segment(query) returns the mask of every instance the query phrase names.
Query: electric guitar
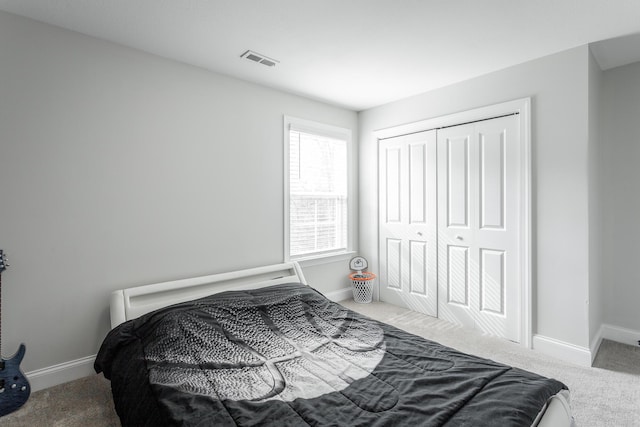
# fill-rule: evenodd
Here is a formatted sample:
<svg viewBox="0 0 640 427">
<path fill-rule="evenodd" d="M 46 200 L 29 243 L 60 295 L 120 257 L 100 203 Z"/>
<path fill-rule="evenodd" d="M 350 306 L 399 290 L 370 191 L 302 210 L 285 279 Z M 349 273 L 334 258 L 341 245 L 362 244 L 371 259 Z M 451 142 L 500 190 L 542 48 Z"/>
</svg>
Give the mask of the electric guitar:
<svg viewBox="0 0 640 427">
<path fill-rule="evenodd" d="M 0 350 L 0 417 L 8 414 L 20 408 L 27 400 L 30 394 L 30 386 L 26 378 L 20 369 L 20 364 L 25 354 L 26 349 L 24 344 L 20 344 L 18 351 L 13 356 L 8 359 L 4 359 Z M 8 265 L 6 256 L 0 248 L 0 293 L 1 291 L 1 275 Z M 1 292 L 0 294 L 0 347 L 1 349 Z"/>
</svg>

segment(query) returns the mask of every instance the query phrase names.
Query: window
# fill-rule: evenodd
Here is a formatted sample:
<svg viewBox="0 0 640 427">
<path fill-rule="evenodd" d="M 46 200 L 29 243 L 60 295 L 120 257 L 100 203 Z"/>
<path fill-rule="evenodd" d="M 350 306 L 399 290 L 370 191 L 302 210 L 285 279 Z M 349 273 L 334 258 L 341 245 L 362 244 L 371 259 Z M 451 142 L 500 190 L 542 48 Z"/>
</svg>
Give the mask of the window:
<svg viewBox="0 0 640 427">
<path fill-rule="evenodd" d="M 351 247 L 349 227 L 350 213 L 350 191 L 351 183 L 349 167 L 350 157 L 351 134 L 350 130 L 285 116 L 285 259 L 298 259 L 333 255 L 349 251 Z"/>
</svg>

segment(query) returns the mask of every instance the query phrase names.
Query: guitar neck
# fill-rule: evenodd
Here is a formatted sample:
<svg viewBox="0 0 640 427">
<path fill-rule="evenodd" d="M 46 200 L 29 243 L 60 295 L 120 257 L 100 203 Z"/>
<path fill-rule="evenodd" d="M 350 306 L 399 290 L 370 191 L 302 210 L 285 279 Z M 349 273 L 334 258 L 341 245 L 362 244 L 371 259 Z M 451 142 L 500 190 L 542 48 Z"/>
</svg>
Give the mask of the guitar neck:
<svg viewBox="0 0 640 427">
<path fill-rule="evenodd" d="M 1 290 L 2 278 L 2 270 L 0 270 L 0 360 L 2 357 L 2 349 L 1 351 L 2 345 L 2 328 L 1 323 L 2 317 L 1 313 L 2 301 L 2 294 Z"/>
<path fill-rule="evenodd" d="M 2 357 L 2 352 L 1 348 L 2 344 L 2 328 L 1 323 L 2 317 L 1 313 L 2 301 L 2 294 L 1 290 L 2 278 L 2 271 L 0 268 L 0 360 Z"/>
<path fill-rule="evenodd" d="M 1 349 L 2 339 L 1 335 L 2 329 L 1 323 L 2 317 L 1 313 L 2 301 L 1 292 L 2 274 L 8 264 L 6 256 L 3 250 L 1 248 L 0 250 L 0 359 L 2 359 L 2 353 Z"/>
<path fill-rule="evenodd" d="M 2 317 L 1 314 L 1 308 L 2 304 L 1 295 L 1 284 L 2 274 L 8 265 L 8 260 L 6 255 L 3 249 L 0 249 L 0 359 L 2 358 L 1 345 L 2 341 L 1 332 L 2 331 L 1 322 Z"/>
</svg>

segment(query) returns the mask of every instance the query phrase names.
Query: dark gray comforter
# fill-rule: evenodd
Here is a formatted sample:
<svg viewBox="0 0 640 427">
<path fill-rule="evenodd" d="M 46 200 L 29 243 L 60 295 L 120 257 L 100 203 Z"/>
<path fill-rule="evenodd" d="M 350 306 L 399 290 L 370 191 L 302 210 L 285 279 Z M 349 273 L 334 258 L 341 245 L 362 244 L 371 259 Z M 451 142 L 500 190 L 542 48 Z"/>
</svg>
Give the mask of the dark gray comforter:
<svg viewBox="0 0 640 427">
<path fill-rule="evenodd" d="M 111 380 L 115 406 L 124 426 L 159 425 L 216 426 L 230 425 L 399 426 L 530 426 L 548 398 L 565 387 L 563 383 L 488 360 L 465 354 L 360 315 L 330 301 L 313 289 L 299 284 L 288 284 L 250 291 L 227 292 L 159 310 L 118 326 L 105 339 L 95 362 L 95 369 Z"/>
</svg>

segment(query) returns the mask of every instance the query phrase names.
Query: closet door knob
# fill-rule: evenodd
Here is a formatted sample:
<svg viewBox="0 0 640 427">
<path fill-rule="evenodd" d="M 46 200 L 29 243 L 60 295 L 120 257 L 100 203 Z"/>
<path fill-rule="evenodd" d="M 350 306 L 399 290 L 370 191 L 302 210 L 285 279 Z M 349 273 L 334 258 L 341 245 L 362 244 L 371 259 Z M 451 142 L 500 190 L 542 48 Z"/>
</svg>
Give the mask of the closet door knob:
<svg viewBox="0 0 640 427">
<path fill-rule="evenodd" d="M 463 239 L 464 238 L 460 235 L 456 235 L 455 239 L 456 238 L 458 240 L 462 241 Z"/>
</svg>

